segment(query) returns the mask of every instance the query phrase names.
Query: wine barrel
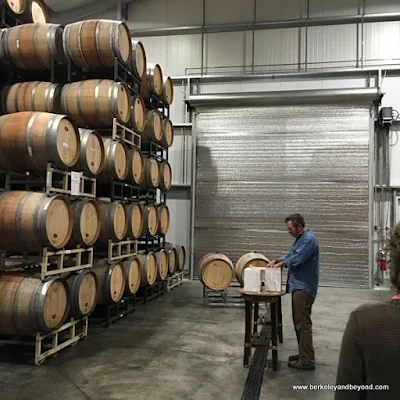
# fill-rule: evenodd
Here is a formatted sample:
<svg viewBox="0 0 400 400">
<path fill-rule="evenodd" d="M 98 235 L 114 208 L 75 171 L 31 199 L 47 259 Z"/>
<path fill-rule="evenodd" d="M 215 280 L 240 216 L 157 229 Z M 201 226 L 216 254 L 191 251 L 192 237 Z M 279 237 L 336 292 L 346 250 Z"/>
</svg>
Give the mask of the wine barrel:
<svg viewBox="0 0 400 400">
<path fill-rule="evenodd" d="M 35 81 L 31 82 L 17 83 L 11 86 L 5 87 L 1 92 L 1 101 L 3 114 L 7 114 L 25 111 L 38 111 L 59 114 L 61 113 L 61 104 L 60 106 L 62 85 L 46 82 Z"/>
<path fill-rule="evenodd" d="M 180 272 L 184 270 L 186 261 L 186 251 L 184 246 L 179 246 L 176 248 L 177 252 L 177 268 Z"/>
<path fill-rule="evenodd" d="M 90 20 L 82 21 L 66 25 L 63 36 L 63 43 L 65 54 L 77 65 L 84 68 L 95 69 L 106 67 L 113 68 L 115 64 L 115 56 L 122 64 L 129 64 L 132 56 L 132 47 L 129 28 L 123 21 L 99 20 Z"/>
<path fill-rule="evenodd" d="M 168 257 L 167 253 L 164 249 L 160 249 L 159 251 L 155 253 L 157 265 L 157 281 L 161 281 L 165 280 L 168 276 L 169 269 L 168 262 Z"/>
<path fill-rule="evenodd" d="M 174 91 L 172 79 L 170 77 L 166 77 L 163 82 L 163 86 L 161 95 L 161 99 L 168 105 L 171 105 L 173 101 L 174 95 Z"/>
<path fill-rule="evenodd" d="M 75 169 L 83 171 L 87 176 L 96 176 L 100 174 L 103 170 L 105 166 L 106 161 L 105 156 L 105 148 L 103 140 L 101 136 L 97 131 L 88 129 L 79 129 L 81 144 L 80 157 L 76 166 Z"/>
<path fill-rule="evenodd" d="M 140 263 L 141 274 L 140 285 L 142 287 L 153 286 L 157 278 L 157 263 L 155 255 L 153 252 L 150 252 L 146 254 L 138 254 L 137 257 Z"/>
<path fill-rule="evenodd" d="M 9 272 L 0 275 L 0 334 L 9 335 L 30 335 L 39 332 L 50 332 L 59 328 L 65 321 L 68 316 L 69 310 L 69 296 L 68 289 L 64 280 L 59 278 L 51 278 L 45 281 L 41 281 L 40 276 Z"/>
<path fill-rule="evenodd" d="M 140 262 L 136 256 L 134 256 L 124 261 L 123 260 L 123 264 L 125 275 L 125 288 L 124 295 L 129 296 L 136 294 L 140 286 L 141 276 L 141 269 Z"/>
<path fill-rule="evenodd" d="M 162 190 L 166 191 L 170 189 L 172 185 L 172 171 L 170 165 L 167 161 L 163 161 L 159 164 L 160 168 L 160 181 L 159 186 Z"/>
<path fill-rule="evenodd" d="M 177 252 L 176 248 L 171 245 L 169 245 L 166 250 L 168 255 L 168 259 L 169 273 L 170 276 L 174 275 L 177 269 L 177 261 L 178 255 L 177 257 Z"/>
<path fill-rule="evenodd" d="M 144 130 L 146 125 L 146 109 L 143 100 L 140 96 L 136 95 L 136 96 L 131 97 L 131 114 L 130 125 L 136 133 L 142 134 Z"/>
<path fill-rule="evenodd" d="M 144 175 L 143 186 L 146 186 L 152 188 L 158 188 L 160 185 L 161 178 L 160 165 L 157 159 L 152 157 L 144 156 L 143 157 L 144 171 Z"/>
<path fill-rule="evenodd" d="M 165 235 L 168 233 L 170 224 L 170 214 L 168 206 L 164 204 L 159 204 L 157 207 L 158 228 L 157 233 Z"/>
<path fill-rule="evenodd" d="M 109 202 L 109 201 L 103 199 L 99 199 L 98 202 L 100 213 L 100 225 L 101 223 L 99 239 L 102 243 L 107 243 L 109 239 L 116 241 L 120 241 L 124 239 L 126 235 L 128 226 L 127 221 L 127 213 L 126 206 L 120 201 Z"/>
<path fill-rule="evenodd" d="M 256 252 L 251 252 L 243 255 L 237 260 L 235 267 L 235 272 L 237 279 L 242 286 L 244 285 L 244 273 L 245 269 L 249 266 L 259 268 L 267 267 L 267 266 L 270 261 L 268 258 L 261 254 Z"/>
<path fill-rule="evenodd" d="M 146 123 L 145 128 L 141 136 L 141 141 L 142 149 L 150 147 L 150 142 L 152 141 L 157 143 L 161 141 L 163 137 L 163 130 L 161 114 L 155 110 L 151 110 L 146 112 Z"/>
<path fill-rule="evenodd" d="M 129 90 L 125 83 L 98 79 L 71 83 L 64 86 L 61 95 L 61 106 L 62 112 L 69 116 L 69 118 L 82 127 L 90 126 L 91 128 L 104 127 L 112 127 L 114 117 L 120 124 L 127 124 L 131 116 L 131 107 Z"/>
<path fill-rule="evenodd" d="M 111 138 L 102 138 L 104 143 L 105 151 L 105 165 L 103 170 L 98 176 L 98 182 L 108 182 L 112 179 L 123 181 L 127 178 L 129 170 L 128 165 L 128 155 L 126 147 L 124 143 L 119 141 L 112 140 Z"/>
<path fill-rule="evenodd" d="M 39 173 L 46 173 L 48 161 L 52 161 L 53 165 L 62 169 L 74 166 L 77 162 L 79 158 L 80 148 L 80 140 L 78 131 L 70 121 L 65 116 L 48 113 L 32 112 L 21 112 L 7 115 L 0 117 L 0 167 L 8 171 L 24 173 L 27 171 L 35 171 Z"/>
<path fill-rule="evenodd" d="M 131 69 L 133 73 L 137 78 L 142 79 L 146 72 L 147 66 L 147 59 L 145 50 L 144 46 L 142 42 L 131 39 L 132 47 L 132 58 Z"/>
<path fill-rule="evenodd" d="M 164 116 L 162 120 L 163 129 L 162 127 L 163 134 L 161 138 L 160 143 L 163 147 L 167 148 L 172 146 L 173 145 L 174 135 L 174 130 L 172 122 L 170 119 Z"/>
<path fill-rule="evenodd" d="M 12 62 L 16 67 L 26 70 L 36 70 L 51 69 L 53 64 L 53 60 L 60 63 L 65 62 L 65 56 L 62 44 L 62 37 L 63 29 L 61 25 L 51 24 L 39 24 L 34 23 L 30 24 L 25 24 L 10 28 L 5 32 L 4 41 L 6 59 Z"/>
<path fill-rule="evenodd" d="M 202 283 L 207 287 L 213 290 L 221 290 L 225 289 L 229 286 L 232 281 L 234 277 L 234 268 L 232 263 L 230 259 L 226 256 L 217 252 L 206 254 L 200 261 L 198 271 L 199 278 Z"/>
<path fill-rule="evenodd" d="M 97 288 L 97 277 L 94 272 L 87 270 L 83 270 L 78 273 L 74 273 L 66 278 L 66 282 L 69 288 L 71 305 L 70 310 L 70 314 L 72 318 L 80 319 L 89 315 L 93 312 L 96 306 L 98 297 Z"/>
<path fill-rule="evenodd" d="M 143 220 L 143 228 L 142 235 L 145 236 L 154 236 L 157 234 L 158 226 L 158 222 L 157 209 L 155 205 L 151 205 L 141 204 Z"/>
<path fill-rule="evenodd" d="M 127 207 L 128 221 L 128 227 L 127 236 L 133 239 L 137 239 L 142 236 L 143 226 L 143 212 L 141 206 L 138 204 L 131 204 Z"/>
<path fill-rule="evenodd" d="M 28 2 L 24 12 L 19 18 L 24 24 L 29 23 L 35 23 L 46 24 L 49 20 L 49 12 L 46 5 L 40 0 L 28 0 Z"/>
<path fill-rule="evenodd" d="M 82 200 L 76 200 L 72 202 L 72 208 L 74 221 L 72 235 L 68 247 L 70 248 L 74 248 L 78 245 L 89 247 L 95 244 L 98 239 L 100 232 L 100 213 L 99 208 L 95 200 L 86 198 Z"/>
<path fill-rule="evenodd" d="M 153 93 L 155 96 L 161 96 L 163 87 L 163 75 L 162 70 L 159 64 L 151 64 L 147 63 L 146 72 L 143 76 L 141 86 L 141 91 L 140 93 L 144 100 L 148 101 Z"/>
<path fill-rule="evenodd" d="M 108 259 L 98 259 L 93 266 L 93 271 L 96 275 L 97 279 L 97 287 L 98 297 L 97 304 L 103 305 L 107 304 L 118 303 L 121 299 L 125 290 L 125 274 L 122 262 L 116 262 L 108 265 Z"/>
<path fill-rule="evenodd" d="M 27 0 L 0 0 L 0 4 L 4 4 L 11 12 L 19 16 L 23 14 L 27 7 Z"/>
<path fill-rule="evenodd" d="M 21 252 L 41 252 L 44 247 L 49 247 L 57 249 L 63 248 L 69 241 L 72 233 L 73 225 L 73 215 L 71 205 L 66 197 L 59 195 L 49 197 L 42 193 L 27 192 L 19 191 L 7 191 L 0 194 L 0 246 L 2 250 Z"/>
<path fill-rule="evenodd" d="M 144 170 L 143 159 L 142 154 L 138 148 L 132 148 L 128 154 L 128 179 L 129 183 L 136 185 L 140 185 L 143 181 L 144 177 Z"/>
</svg>

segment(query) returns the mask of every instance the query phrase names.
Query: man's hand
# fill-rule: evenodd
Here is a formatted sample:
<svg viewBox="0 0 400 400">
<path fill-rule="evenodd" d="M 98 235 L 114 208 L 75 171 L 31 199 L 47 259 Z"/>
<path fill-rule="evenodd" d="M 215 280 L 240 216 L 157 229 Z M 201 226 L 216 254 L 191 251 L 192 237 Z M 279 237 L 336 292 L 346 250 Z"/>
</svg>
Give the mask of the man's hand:
<svg viewBox="0 0 400 400">
<path fill-rule="evenodd" d="M 281 261 L 273 265 L 273 268 L 281 268 L 285 265 L 285 261 Z"/>
<path fill-rule="evenodd" d="M 272 262 L 271 260 L 267 266 L 267 268 L 274 268 L 277 263 L 279 263 L 279 261 L 277 260 L 272 260 Z"/>
</svg>

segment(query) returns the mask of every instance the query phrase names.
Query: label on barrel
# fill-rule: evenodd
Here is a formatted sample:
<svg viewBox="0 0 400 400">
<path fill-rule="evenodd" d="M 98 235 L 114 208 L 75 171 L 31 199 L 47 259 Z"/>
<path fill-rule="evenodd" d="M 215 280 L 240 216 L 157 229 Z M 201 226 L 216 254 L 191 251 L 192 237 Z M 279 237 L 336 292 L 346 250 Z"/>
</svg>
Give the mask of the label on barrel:
<svg viewBox="0 0 400 400">
<path fill-rule="evenodd" d="M 82 173 L 80 172 L 76 172 L 72 171 L 71 174 L 71 195 L 75 195 L 78 196 L 80 192 L 80 185 Z"/>
</svg>

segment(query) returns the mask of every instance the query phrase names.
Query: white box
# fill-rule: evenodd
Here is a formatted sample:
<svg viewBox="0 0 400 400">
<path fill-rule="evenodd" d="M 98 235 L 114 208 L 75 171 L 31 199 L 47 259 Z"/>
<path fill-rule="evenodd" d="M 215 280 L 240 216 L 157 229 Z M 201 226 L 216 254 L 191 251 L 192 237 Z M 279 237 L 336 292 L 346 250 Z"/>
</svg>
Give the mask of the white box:
<svg viewBox="0 0 400 400">
<path fill-rule="evenodd" d="M 245 269 L 244 274 L 244 291 L 251 292 L 261 292 L 262 288 L 262 277 L 261 270 L 266 268 L 259 268 L 249 267 Z"/>
<path fill-rule="evenodd" d="M 282 290 L 282 272 L 281 268 L 266 268 L 265 274 L 264 285 L 264 290 L 270 292 L 281 292 Z"/>
</svg>

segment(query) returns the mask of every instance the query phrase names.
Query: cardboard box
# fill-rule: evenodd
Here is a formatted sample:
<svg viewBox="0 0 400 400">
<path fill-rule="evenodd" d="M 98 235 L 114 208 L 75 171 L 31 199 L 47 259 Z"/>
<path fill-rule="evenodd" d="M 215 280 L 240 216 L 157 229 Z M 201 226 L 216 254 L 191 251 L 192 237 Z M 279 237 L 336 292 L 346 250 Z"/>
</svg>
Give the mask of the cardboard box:
<svg viewBox="0 0 400 400">
<path fill-rule="evenodd" d="M 259 268 L 250 266 L 244 270 L 244 290 L 247 292 L 280 292 L 282 289 L 282 272 L 281 268 Z"/>
</svg>

